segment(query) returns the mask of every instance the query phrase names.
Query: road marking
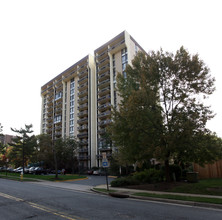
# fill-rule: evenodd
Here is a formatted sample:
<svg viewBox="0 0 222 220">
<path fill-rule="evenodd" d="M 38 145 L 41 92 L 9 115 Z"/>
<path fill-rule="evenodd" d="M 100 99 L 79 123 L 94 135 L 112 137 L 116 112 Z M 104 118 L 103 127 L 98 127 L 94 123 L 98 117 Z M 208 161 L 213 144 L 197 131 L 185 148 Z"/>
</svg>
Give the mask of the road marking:
<svg viewBox="0 0 222 220">
<path fill-rule="evenodd" d="M 0 196 L 13 200 L 21 202 L 23 201 L 25 201 L 19 198 L 14 197 L 7 194 L 1 193 L 0 191 Z"/>
<path fill-rule="evenodd" d="M 47 212 L 51 214 L 56 215 L 69 220 L 84 220 L 83 218 L 71 216 L 66 214 L 67 213 L 59 212 L 57 211 L 44 206 L 42 206 L 36 203 L 30 202 L 23 200 L 23 199 L 8 195 L 9 194 L 1 193 L 0 191 L 0 196 L 5 198 L 19 202 L 24 202 L 31 206 L 31 207 Z"/>
</svg>

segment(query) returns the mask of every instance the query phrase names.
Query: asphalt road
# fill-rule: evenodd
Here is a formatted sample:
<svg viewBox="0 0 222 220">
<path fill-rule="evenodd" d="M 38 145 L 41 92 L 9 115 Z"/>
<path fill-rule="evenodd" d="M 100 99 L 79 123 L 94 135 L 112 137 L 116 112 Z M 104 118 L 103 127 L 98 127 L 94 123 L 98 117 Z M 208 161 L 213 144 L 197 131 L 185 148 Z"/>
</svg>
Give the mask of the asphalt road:
<svg viewBox="0 0 222 220">
<path fill-rule="evenodd" d="M 89 175 L 88 174 L 87 179 L 83 180 L 73 181 L 69 181 L 66 183 L 75 184 L 80 184 L 84 185 L 95 186 L 99 185 L 106 184 L 106 176 L 99 176 L 93 175 Z M 115 178 L 110 177 L 108 177 L 108 183 L 109 183 Z"/>
<path fill-rule="evenodd" d="M 100 220 L 111 219 L 144 219 L 161 220 L 166 219 L 183 220 L 188 219 L 203 220 L 208 219 L 217 220 L 222 219 L 222 211 L 202 208 L 161 203 L 137 200 L 116 198 L 102 195 L 91 192 L 84 192 L 59 188 L 53 186 L 41 185 L 34 183 L 22 182 L 0 179 L 0 220 L 40 219 L 46 220 L 55 219 L 96 219 Z M 70 182 L 66 184 L 74 184 Z"/>
</svg>

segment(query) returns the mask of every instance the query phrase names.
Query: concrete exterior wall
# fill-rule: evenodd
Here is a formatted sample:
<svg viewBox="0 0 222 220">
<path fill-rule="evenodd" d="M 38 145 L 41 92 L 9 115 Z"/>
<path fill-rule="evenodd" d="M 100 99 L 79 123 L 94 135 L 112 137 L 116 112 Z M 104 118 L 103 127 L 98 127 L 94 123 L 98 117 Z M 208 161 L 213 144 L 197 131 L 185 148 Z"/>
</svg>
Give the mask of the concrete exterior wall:
<svg viewBox="0 0 222 220">
<path fill-rule="evenodd" d="M 114 92 L 113 61 L 112 55 L 115 54 L 115 64 L 116 74 L 122 74 L 122 59 L 121 50 L 127 47 L 128 60 L 128 64 L 130 64 L 136 53 L 135 48 L 136 41 L 125 31 L 124 31 L 94 51 L 96 57 L 88 55 L 73 65 L 50 81 L 44 85 L 41 89 L 42 104 L 41 109 L 41 133 L 42 133 L 44 101 L 44 95 L 47 95 L 47 109 L 51 111 L 51 113 L 47 114 L 47 132 L 52 135 L 54 124 L 53 122 L 54 118 L 54 113 L 51 106 L 55 104 L 54 101 L 54 91 L 55 86 L 60 88 L 63 93 L 62 100 L 62 114 L 61 133 L 61 137 L 69 137 L 70 107 L 70 81 L 73 77 L 75 82 L 74 127 L 74 135 L 79 140 L 88 141 L 88 145 L 83 143 L 82 151 L 78 151 L 80 156 L 84 157 L 84 161 L 81 161 L 81 164 L 89 168 L 95 166 L 101 166 L 101 153 L 103 152 L 98 149 L 98 137 L 101 138 L 101 134 L 98 134 L 98 130 L 102 131 L 105 128 L 98 124 L 103 120 L 110 120 L 110 115 L 111 108 L 110 104 L 114 105 Z M 84 132 L 79 129 L 82 125 L 79 124 L 78 120 L 84 117 L 79 115 L 85 111 L 78 109 L 80 105 L 78 101 L 80 99 L 79 95 L 80 91 L 78 87 L 83 81 L 81 82 L 82 77 L 81 72 L 87 65 L 88 73 L 88 101 L 87 99 L 88 107 L 88 129 L 88 139 L 81 136 Z M 97 72 L 96 65 L 100 65 L 101 69 L 109 60 L 109 69 L 106 74 L 109 72 L 109 85 L 104 87 L 98 88 L 99 83 L 103 82 L 102 76 L 105 71 Z M 109 104 L 109 107 L 105 110 L 98 110 L 97 107 L 104 104 Z M 103 97 L 109 101 L 99 103 L 98 99 Z M 107 155 L 111 155 L 111 149 L 105 152 Z M 117 103 L 120 103 L 120 98 L 117 94 Z M 58 131 L 60 125 L 59 122 L 56 126 Z M 107 83 L 106 75 L 103 83 Z M 100 118 L 97 114 L 97 110 L 99 112 Z M 50 116 L 53 120 L 48 120 Z M 100 76 L 100 80 L 98 80 L 98 75 Z M 67 91 L 65 86 L 67 83 Z M 100 119 L 102 114 L 103 119 Z M 104 97 L 110 95 L 110 97 Z M 103 64 L 103 59 L 105 60 Z"/>
</svg>

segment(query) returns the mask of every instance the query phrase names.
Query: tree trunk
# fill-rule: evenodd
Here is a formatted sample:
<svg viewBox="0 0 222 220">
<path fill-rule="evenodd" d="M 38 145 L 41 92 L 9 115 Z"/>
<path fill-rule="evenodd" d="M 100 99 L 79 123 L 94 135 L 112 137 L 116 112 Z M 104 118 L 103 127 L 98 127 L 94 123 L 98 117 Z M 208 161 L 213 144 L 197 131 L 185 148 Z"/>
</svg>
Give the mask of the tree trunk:
<svg viewBox="0 0 222 220">
<path fill-rule="evenodd" d="M 165 170 L 166 182 L 170 182 L 171 181 L 170 174 L 169 164 L 169 160 L 167 158 L 165 161 Z"/>
<path fill-rule="evenodd" d="M 52 142 L 52 147 L 54 158 L 55 172 L 56 175 L 55 178 L 58 179 L 58 173 L 57 160 L 55 149 L 54 143 L 54 139 Z"/>
</svg>

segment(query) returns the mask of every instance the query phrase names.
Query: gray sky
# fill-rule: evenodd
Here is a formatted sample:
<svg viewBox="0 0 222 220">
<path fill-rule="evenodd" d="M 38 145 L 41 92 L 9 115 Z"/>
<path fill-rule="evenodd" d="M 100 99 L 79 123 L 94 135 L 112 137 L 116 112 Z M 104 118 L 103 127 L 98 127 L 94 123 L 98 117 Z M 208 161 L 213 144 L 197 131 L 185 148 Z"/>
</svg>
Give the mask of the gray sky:
<svg viewBox="0 0 222 220">
<path fill-rule="evenodd" d="M 3 126 L 3 134 L 13 134 L 10 128 L 20 128 L 27 124 L 33 123 L 34 134 L 39 134 L 40 130 L 41 103 L 40 92 L 40 87 L 88 54 L 93 54 L 94 50 L 114 37 L 125 29 L 146 51 L 163 49 L 174 53 L 182 44 L 191 54 L 198 53 L 211 70 L 211 74 L 216 78 L 216 91 L 207 102 L 217 115 L 208 123 L 208 127 L 222 138 L 222 130 L 220 125 L 222 118 L 221 98 L 222 94 L 221 56 L 222 48 L 222 31 L 221 27 L 222 17 L 221 8 L 222 2 L 218 0 L 116 0 L 110 1 L 106 0 L 18 0 L 0 0 L 0 122 Z"/>
</svg>

